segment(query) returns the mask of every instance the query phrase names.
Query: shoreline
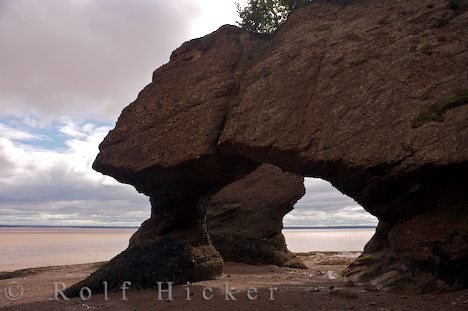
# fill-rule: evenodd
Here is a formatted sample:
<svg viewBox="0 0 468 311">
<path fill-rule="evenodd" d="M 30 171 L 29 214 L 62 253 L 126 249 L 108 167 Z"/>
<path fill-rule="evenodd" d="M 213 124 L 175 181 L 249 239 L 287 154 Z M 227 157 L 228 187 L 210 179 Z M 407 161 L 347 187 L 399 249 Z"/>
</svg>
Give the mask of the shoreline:
<svg viewBox="0 0 468 311">
<path fill-rule="evenodd" d="M 308 310 L 312 309 L 323 310 L 412 310 L 419 309 L 439 311 L 449 308 L 453 310 L 465 310 L 468 306 L 468 290 L 451 293 L 434 295 L 414 295 L 393 293 L 381 291 L 366 284 L 354 284 L 350 287 L 345 278 L 339 277 L 341 272 L 360 252 L 311 252 L 298 254 L 307 265 L 308 269 L 296 269 L 270 265 L 264 266 L 226 262 L 223 275 L 220 279 L 192 283 L 188 286 L 180 285 L 173 287 L 173 300 L 166 300 L 166 292 L 162 292 L 162 301 L 157 301 L 157 290 L 153 289 L 140 290 L 130 287 L 125 293 L 127 300 L 122 300 L 122 290 L 108 292 L 108 301 L 103 294 L 92 295 L 88 301 L 75 298 L 68 301 L 54 299 L 54 283 L 59 282 L 69 286 L 86 277 L 100 266 L 103 262 L 84 264 L 34 268 L 18 270 L 10 273 L 9 278 L 2 278 L 0 272 L 0 293 L 4 292 L 12 284 L 20 285 L 23 291 L 22 296 L 15 300 L 6 299 L 4 295 L 0 296 L 0 310 L 85 310 L 89 309 L 108 310 L 144 310 L 158 308 L 172 310 L 216 310 L 222 308 L 226 310 L 255 310 L 259 309 L 280 310 Z M 250 300 L 247 293 L 254 294 L 251 288 L 255 288 L 257 299 Z M 226 286 L 228 291 L 236 300 L 226 299 Z M 268 300 L 272 288 L 276 288 L 273 293 L 274 300 Z M 203 295 L 204 291 L 211 299 L 206 300 Z M 186 300 L 188 291 L 190 300 Z"/>
<path fill-rule="evenodd" d="M 21 277 L 25 277 L 33 275 L 44 272 L 75 267 L 85 266 L 86 267 L 94 265 L 97 269 L 109 261 L 100 261 L 98 262 L 82 263 L 59 265 L 42 266 L 17 269 L 9 270 L 0 270 L 0 281 L 8 279 Z M 340 257 L 347 261 L 346 258 L 356 258 L 363 252 L 359 251 L 312 251 L 308 252 L 295 252 L 296 255 L 302 257 L 314 257 L 316 261 L 321 259 L 317 258 L 322 258 L 326 260 L 330 260 L 330 258 Z"/>
<path fill-rule="evenodd" d="M 33 266 L 0 270 L 0 281 L 2 280 L 19 277 L 24 277 L 40 273 L 45 271 L 68 268 L 69 267 L 73 267 L 94 265 L 98 268 L 109 261 L 96 261 L 94 262 L 71 263 L 69 264 L 59 264 L 49 265 Z M 349 258 L 357 258 L 363 251 L 309 251 L 307 252 L 294 252 L 297 256 L 302 257 L 312 257 L 316 260 L 323 257 L 334 258 L 335 256 Z"/>
</svg>

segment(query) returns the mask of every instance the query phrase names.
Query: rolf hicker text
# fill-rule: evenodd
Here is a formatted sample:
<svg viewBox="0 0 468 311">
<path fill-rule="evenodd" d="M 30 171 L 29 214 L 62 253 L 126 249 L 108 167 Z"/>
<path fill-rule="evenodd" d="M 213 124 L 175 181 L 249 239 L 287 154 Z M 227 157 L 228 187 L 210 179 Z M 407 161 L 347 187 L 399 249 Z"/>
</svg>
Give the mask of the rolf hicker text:
<svg viewBox="0 0 468 311">
<path fill-rule="evenodd" d="M 173 291 L 174 282 L 157 282 L 156 291 L 156 299 L 162 301 L 171 301 L 177 299 L 183 299 L 187 301 L 191 301 L 194 295 L 191 288 L 191 284 L 189 281 L 184 287 L 184 297 L 175 297 Z M 225 282 L 223 288 L 222 293 L 224 300 L 236 301 L 241 297 L 239 293 L 234 293 L 235 288 L 230 286 L 229 283 Z M 60 282 L 54 282 L 54 300 L 70 300 L 70 297 L 67 297 L 64 292 L 66 285 Z M 214 297 L 214 288 L 206 286 L 202 288 L 200 294 L 202 299 L 208 301 Z M 243 296 L 252 301 L 259 299 L 259 290 L 255 287 L 248 288 Z M 82 287 L 79 293 L 79 298 L 84 301 L 91 299 L 93 295 L 92 290 L 87 287 Z M 127 290 L 131 288 L 132 283 L 128 281 L 122 283 L 120 288 L 121 292 L 120 300 L 128 300 L 127 295 Z M 275 292 L 279 289 L 275 287 L 269 287 L 271 288 L 264 289 L 266 294 L 267 300 L 271 301 L 275 301 Z M 103 300 L 110 300 L 108 293 L 108 282 L 102 282 L 102 291 L 99 292 L 103 294 Z"/>
</svg>

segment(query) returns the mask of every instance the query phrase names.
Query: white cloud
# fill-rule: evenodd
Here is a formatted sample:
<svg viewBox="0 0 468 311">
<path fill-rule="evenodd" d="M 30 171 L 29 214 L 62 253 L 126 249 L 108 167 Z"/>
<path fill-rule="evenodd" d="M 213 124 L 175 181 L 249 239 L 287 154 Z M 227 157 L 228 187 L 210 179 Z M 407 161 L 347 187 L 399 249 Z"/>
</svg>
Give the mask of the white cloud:
<svg viewBox="0 0 468 311">
<path fill-rule="evenodd" d="M 236 2 L 243 6 L 247 3 L 247 0 L 204 0 L 200 1 L 200 12 L 198 17 L 194 21 L 191 28 L 191 36 L 195 38 L 203 36 L 214 31 L 222 25 L 227 24 L 233 24 L 235 25 L 239 18 L 236 7 Z"/>
<path fill-rule="evenodd" d="M 297 202 L 293 211 L 286 215 L 283 221 L 285 226 L 334 226 L 345 225 L 349 226 L 368 225 L 377 225 L 377 219 L 366 211 L 357 203 L 349 197 L 341 193 L 328 182 L 317 178 L 305 178 L 306 195 Z"/>
<path fill-rule="evenodd" d="M 65 136 L 62 148 L 51 149 L 28 143 L 35 136 L 19 126 L 29 126 L 31 122 L 16 121 L 17 129 L 0 122 L 0 212 L 2 216 L 0 223 L 27 224 L 94 225 L 131 225 L 136 226 L 149 217 L 150 207 L 146 197 L 137 193 L 132 186 L 120 184 L 111 178 L 91 170 L 91 166 L 98 151 L 97 147 L 109 130 L 110 126 L 100 126 L 90 122 L 77 122 L 71 119 L 63 119 L 55 125 L 53 130 Z M 294 210 L 285 217 L 284 222 L 285 226 L 372 225 L 376 225 L 376 219 L 350 198 L 342 194 L 329 183 L 320 179 L 306 178 L 305 185 L 307 190 L 306 194 L 296 205 Z"/>
<path fill-rule="evenodd" d="M 30 131 L 21 130 L 14 128 L 5 124 L 0 123 L 0 138 L 3 138 L 8 139 L 14 141 L 23 141 L 40 140 L 44 138 L 42 137 L 34 134 L 29 132 Z"/>
<path fill-rule="evenodd" d="M 110 177 L 104 176 L 92 170 L 91 165 L 98 151 L 97 147 L 110 128 L 103 126 L 96 126 L 90 123 L 80 124 L 69 119 L 57 126 L 56 130 L 67 134 L 64 149 L 52 150 L 21 142 L 17 142 L 7 137 L 0 137 L 0 212 L 2 216 L 0 223 L 27 224 L 55 224 L 138 225 L 149 216 L 149 203 L 146 197 L 137 193 L 133 187 L 118 183 Z M 0 122 L 0 126 L 8 127 Z M 65 130 L 72 127 L 73 131 Z"/>
</svg>

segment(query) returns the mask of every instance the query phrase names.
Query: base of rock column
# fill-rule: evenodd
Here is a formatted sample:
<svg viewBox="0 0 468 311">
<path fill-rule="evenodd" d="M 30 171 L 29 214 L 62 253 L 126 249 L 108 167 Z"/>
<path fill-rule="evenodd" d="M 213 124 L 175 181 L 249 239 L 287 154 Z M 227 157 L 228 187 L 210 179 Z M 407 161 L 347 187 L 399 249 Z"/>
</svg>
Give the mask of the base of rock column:
<svg viewBox="0 0 468 311">
<path fill-rule="evenodd" d="M 376 234 L 366 246 L 363 254 L 345 270 L 344 275 L 358 282 L 368 282 L 382 289 L 400 290 L 407 292 L 422 293 L 451 291 L 468 287 L 468 215 L 464 206 L 455 207 L 432 210 L 433 211 L 418 215 L 408 220 L 393 224 L 383 222 L 379 223 Z"/>
<path fill-rule="evenodd" d="M 81 288 L 88 287 L 94 293 L 104 292 L 104 282 L 107 282 L 109 289 L 118 288 L 125 281 L 131 282 L 131 288 L 152 288 L 157 286 L 157 282 L 173 282 L 178 285 L 189 281 L 193 282 L 218 278 L 223 272 L 223 261 L 219 254 L 212 245 L 183 243 L 168 235 L 140 245 L 131 246 L 84 280 L 67 289 L 64 294 L 68 297 L 79 296 Z"/>
<path fill-rule="evenodd" d="M 212 244 L 208 235 L 205 222 L 205 205 L 195 206 L 186 200 L 159 200 L 151 197 L 152 217 L 143 223 L 137 232 L 130 239 L 129 247 L 87 278 L 69 288 L 64 292 L 67 297 L 79 296 L 82 287 L 87 287 L 94 293 L 104 292 L 104 282 L 106 282 L 109 290 L 119 288 L 123 282 L 131 282 L 131 288 L 152 288 L 157 287 L 157 282 L 173 282 L 177 284 L 213 279 L 220 277 L 223 270 L 223 260 Z"/>
<path fill-rule="evenodd" d="M 302 261 L 301 259 L 287 249 L 284 237 L 280 232 L 274 236 L 269 238 L 262 238 L 262 239 L 239 235 L 232 235 L 216 236 L 213 240 L 213 244 L 220 253 L 225 261 L 239 262 L 256 265 L 261 264 L 269 265 L 270 264 L 281 266 L 306 269 L 307 267 Z"/>
</svg>

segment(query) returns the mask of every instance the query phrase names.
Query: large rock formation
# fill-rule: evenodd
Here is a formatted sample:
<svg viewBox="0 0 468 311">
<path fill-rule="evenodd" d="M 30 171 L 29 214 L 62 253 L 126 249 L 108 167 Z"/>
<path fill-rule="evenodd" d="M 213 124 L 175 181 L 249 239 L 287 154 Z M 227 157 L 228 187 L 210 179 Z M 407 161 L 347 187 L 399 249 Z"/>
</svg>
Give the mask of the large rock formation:
<svg viewBox="0 0 468 311">
<path fill-rule="evenodd" d="M 243 157 L 224 155 L 217 152 L 216 144 L 223 128 L 228 109 L 238 93 L 239 81 L 243 68 L 240 64 L 244 48 L 240 41 L 240 30 L 235 27 L 226 27 L 208 37 L 186 43 L 174 52 L 169 63 L 154 72 L 153 81 L 140 92 L 136 101 L 126 107 L 119 118 L 115 129 L 111 131 L 102 143 L 93 168 L 111 176 L 122 182 L 131 184 L 151 198 L 152 215 L 132 238 L 128 248 L 88 278 L 68 289 L 66 295 L 77 295 L 81 287 L 86 286 L 96 292 L 103 291 L 102 283 L 107 281 L 111 289 L 124 281 L 131 281 L 139 287 L 154 287 L 157 281 L 172 281 L 178 283 L 218 277 L 222 272 L 222 261 L 219 254 L 212 245 L 206 229 L 206 216 L 207 200 L 224 186 L 256 169 L 258 164 Z"/>
<path fill-rule="evenodd" d="M 104 291 L 104 281 L 110 289 L 117 288 L 124 282 L 130 282 L 134 288 L 150 288 L 156 286 L 156 282 L 174 282 L 178 284 L 188 281 L 197 281 L 216 278 L 223 272 L 223 260 L 217 251 L 210 243 L 205 222 L 206 203 L 201 200 L 199 206 L 192 206 L 193 201 L 188 201 L 159 196 L 156 198 L 151 196 L 151 218 L 144 222 L 137 232 L 131 238 L 128 248 L 83 281 L 67 289 L 64 293 L 69 297 L 78 296 L 83 287 L 87 287 L 95 293 Z"/>
<path fill-rule="evenodd" d="M 324 178 L 342 192 L 353 198 L 380 221 L 376 234 L 366 247 L 364 255 L 348 269 L 347 275 L 364 280 L 373 280 L 384 286 L 408 285 L 423 291 L 447 287 L 468 286 L 468 192 L 466 188 L 468 161 L 468 16 L 462 0 L 460 6 L 448 6 L 445 0 L 430 1 L 372 1 L 318 1 L 293 13 L 286 24 L 272 37 L 249 34 L 233 26 L 224 26 L 211 35 L 185 43 L 174 52 L 169 63 L 156 70 L 152 81 L 122 113 L 115 128 L 103 141 L 94 168 L 136 188 L 164 205 L 164 215 L 143 227 L 144 234 L 134 236 L 135 249 L 140 254 L 147 252 L 143 245 L 166 241 L 173 235 L 179 238 L 173 242 L 188 251 L 202 247 L 210 250 L 190 267 L 190 256 L 182 256 L 167 264 L 152 260 L 138 260 L 137 265 L 153 271 L 165 271 L 163 275 L 171 275 L 182 266 L 185 270 L 179 281 L 212 277 L 204 272 L 204 263 L 219 257 L 212 248 L 203 223 L 207 199 L 226 185 L 250 173 L 261 163 L 270 163 L 300 175 Z M 140 274 L 144 285 L 155 283 L 162 274 Z M 134 264 L 135 253 L 121 254 L 123 265 Z M 159 224 L 170 218 L 170 230 L 159 230 Z M 197 232 L 196 242 L 188 232 Z M 103 271 L 101 279 L 110 273 Z"/>
<path fill-rule="evenodd" d="M 284 237 L 282 233 L 282 220 L 285 215 L 292 210 L 294 205 L 304 194 L 303 177 L 292 173 L 284 172 L 272 165 L 262 164 L 257 170 L 243 178 L 225 187 L 209 199 L 207 210 L 207 227 L 213 244 L 224 260 L 254 264 L 272 264 L 291 267 L 302 268 L 306 267 L 302 261 L 287 249 Z"/>
</svg>

